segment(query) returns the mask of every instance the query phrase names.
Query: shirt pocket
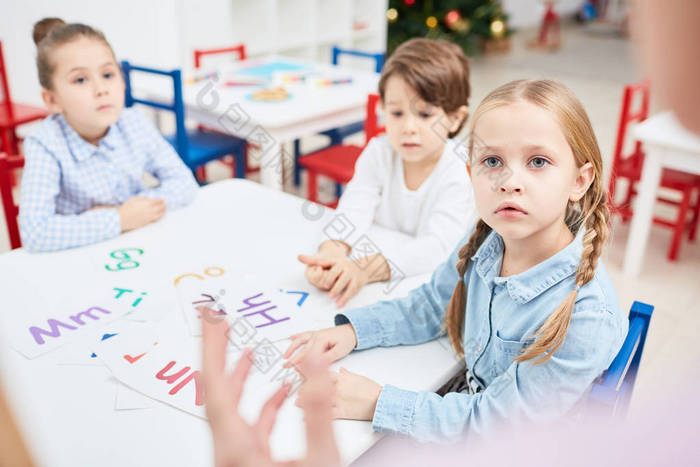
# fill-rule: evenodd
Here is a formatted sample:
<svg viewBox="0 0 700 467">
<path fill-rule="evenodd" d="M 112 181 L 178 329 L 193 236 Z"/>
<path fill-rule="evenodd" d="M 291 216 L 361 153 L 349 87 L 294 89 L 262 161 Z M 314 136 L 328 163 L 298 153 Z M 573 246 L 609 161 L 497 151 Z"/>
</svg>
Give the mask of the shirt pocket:
<svg viewBox="0 0 700 467">
<path fill-rule="evenodd" d="M 529 341 L 525 340 L 522 341 L 503 339 L 497 330 L 494 336 L 494 350 L 495 348 L 494 363 L 492 366 L 492 377 L 496 377 L 505 372 L 513 362 L 514 358 L 520 354 L 523 348 L 529 344 Z"/>
</svg>

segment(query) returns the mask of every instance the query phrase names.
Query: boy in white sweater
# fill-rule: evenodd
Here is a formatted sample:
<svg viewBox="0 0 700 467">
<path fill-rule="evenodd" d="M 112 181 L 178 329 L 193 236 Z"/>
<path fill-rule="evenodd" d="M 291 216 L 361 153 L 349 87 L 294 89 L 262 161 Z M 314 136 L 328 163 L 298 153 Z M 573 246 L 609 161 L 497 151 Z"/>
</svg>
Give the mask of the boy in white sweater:
<svg viewBox="0 0 700 467">
<path fill-rule="evenodd" d="M 421 38 L 409 40 L 396 49 L 387 62 L 379 82 L 379 92 L 385 117 L 386 134 L 371 140 L 356 163 L 355 173 L 339 202 L 337 214 L 346 227 L 331 235 L 332 229 L 325 229 L 326 238 L 315 255 L 299 255 L 299 260 L 308 265 L 305 274 L 310 283 L 323 290 L 327 290 L 340 308 L 367 283 L 396 279 L 397 275 L 412 275 L 429 272 L 445 260 L 457 243 L 475 223 L 476 217 L 471 184 L 466 168 L 465 155 L 459 156 L 457 141 L 451 139 L 460 131 L 466 121 L 468 100 L 470 94 L 468 61 L 459 46 L 448 42 Z M 368 236 L 367 231 L 372 223 L 389 230 L 387 234 Z"/>
</svg>

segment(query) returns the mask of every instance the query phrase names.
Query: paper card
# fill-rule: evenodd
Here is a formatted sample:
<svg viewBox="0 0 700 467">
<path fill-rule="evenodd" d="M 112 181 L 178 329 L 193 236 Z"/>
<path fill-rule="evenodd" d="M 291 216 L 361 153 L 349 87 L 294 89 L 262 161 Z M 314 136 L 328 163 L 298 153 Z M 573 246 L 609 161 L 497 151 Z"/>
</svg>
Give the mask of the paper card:
<svg viewBox="0 0 700 467">
<path fill-rule="evenodd" d="M 200 312 L 195 308 L 203 305 L 212 308 L 218 313 L 224 314 L 225 310 L 233 307 L 240 293 L 239 288 L 231 277 L 211 277 L 188 278 L 177 283 L 177 293 L 180 306 L 192 336 L 201 336 Z"/>
<path fill-rule="evenodd" d="M 201 339 L 176 342 L 161 342 L 149 348 L 135 347 L 129 343 L 128 336 L 121 335 L 100 342 L 97 352 L 100 358 L 120 382 L 143 395 L 162 402 L 196 416 L 205 418 L 204 399 L 201 378 Z M 292 369 L 281 369 L 282 360 L 277 360 L 274 365 L 264 366 L 264 361 L 260 355 L 254 354 L 255 364 L 246 383 L 245 391 L 239 407 L 242 415 L 250 421 L 255 419 L 264 403 L 284 381 L 291 381 L 294 390 L 301 384 L 301 377 Z M 229 353 L 228 368 L 232 367 L 240 357 L 240 352 Z"/>
<path fill-rule="evenodd" d="M 137 282 L 145 286 L 154 278 L 168 276 L 175 260 L 174 255 L 168 254 L 167 240 L 158 241 L 151 236 L 144 238 L 125 234 L 112 240 L 84 247 L 91 261 L 93 278 L 100 283 L 129 280 L 134 286 Z"/>
<path fill-rule="evenodd" d="M 30 303 L 18 310 L 13 325 L 14 331 L 9 333 L 11 344 L 25 356 L 30 359 L 56 349 L 70 342 L 74 342 L 94 330 L 99 329 L 126 314 L 130 310 L 116 301 L 96 292 L 89 295 L 77 296 L 55 305 L 39 306 Z"/>
<path fill-rule="evenodd" d="M 103 365 L 96 352 L 99 342 L 121 335 L 133 345 L 148 348 L 159 339 L 157 329 L 154 325 L 126 320 L 126 316 L 108 324 L 99 329 L 86 331 L 87 335 L 61 349 L 57 361 L 58 365 Z"/>
<path fill-rule="evenodd" d="M 231 276 L 220 278 L 182 283 L 177 287 L 184 315 L 193 336 L 201 335 L 201 315 L 197 308 L 201 306 L 207 306 L 226 319 L 232 327 L 235 323 L 238 328 L 248 327 L 250 333 L 272 341 L 284 339 L 297 332 L 318 329 L 328 325 L 328 318 L 315 303 L 317 299 L 309 292 L 304 290 L 277 288 L 257 284 L 253 281 L 237 282 Z"/>
<path fill-rule="evenodd" d="M 128 387 L 121 383 L 118 382 L 115 400 L 115 410 L 137 410 L 150 408 L 154 406 L 155 402 L 154 400 Z"/>
</svg>

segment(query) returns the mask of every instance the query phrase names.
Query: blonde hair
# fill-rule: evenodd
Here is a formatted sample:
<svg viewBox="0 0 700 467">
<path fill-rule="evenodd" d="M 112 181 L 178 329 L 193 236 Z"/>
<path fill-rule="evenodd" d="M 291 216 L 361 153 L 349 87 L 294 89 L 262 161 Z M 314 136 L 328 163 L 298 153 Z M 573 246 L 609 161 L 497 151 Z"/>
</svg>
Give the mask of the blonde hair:
<svg viewBox="0 0 700 467">
<path fill-rule="evenodd" d="M 546 362 L 561 345 L 566 337 L 578 290 L 593 278 L 597 264 L 608 235 L 608 222 L 609 214 L 602 174 L 602 159 L 595 135 L 587 115 L 581 103 L 570 90 L 560 83 L 549 80 L 518 80 L 503 85 L 491 92 L 477 108 L 470 123 L 468 148 L 471 156 L 474 144 L 474 125 L 484 113 L 495 108 L 524 100 L 552 112 L 557 118 L 563 133 L 572 151 L 578 167 L 590 162 L 594 169 L 594 179 L 583 197 L 576 203 L 569 201 L 565 215 L 566 225 L 575 236 L 581 226 L 585 229 L 581 259 L 575 278 L 575 287 L 532 336 L 533 340 L 514 361 L 522 362 L 537 358 L 536 364 Z M 459 251 L 459 259 L 456 266 L 460 278 L 454 290 L 446 312 L 442 330 L 447 331 L 451 344 L 459 356 L 463 356 L 463 335 L 466 301 L 464 276 L 470 260 L 491 230 L 483 220 L 479 220 L 469 240 Z"/>
</svg>

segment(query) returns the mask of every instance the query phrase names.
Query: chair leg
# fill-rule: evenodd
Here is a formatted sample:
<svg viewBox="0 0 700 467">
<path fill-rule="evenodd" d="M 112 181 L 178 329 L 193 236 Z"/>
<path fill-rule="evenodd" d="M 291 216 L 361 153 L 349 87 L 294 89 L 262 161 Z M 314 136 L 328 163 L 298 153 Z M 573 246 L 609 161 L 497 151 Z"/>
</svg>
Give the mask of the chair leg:
<svg viewBox="0 0 700 467">
<path fill-rule="evenodd" d="M 317 174 L 313 171 L 307 169 L 307 199 L 314 202 L 318 201 L 317 194 L 318 196 Z"/>
<path fill-rule="evenodd" d="M 302 168 L 299 163 L 299 159 L 301 155 L 300 152 L 300 139 L 296 139 L 294 142 L 294 184 L 296 187 L 300 186 L 301 181 L 300 176 Z"/>
<path fill-rule="evenodd" d="M 687 215 L 690 202 L 691 189 L 686 189 L 683 193 L 679 207 L 678 216 L 676 221 L 672 239 L 668 254 L 668 259 L 671 261 L 676 261 L 678 252 L 687 223 Z"/>
<path fill-rule="evenodd" d="M 697 229 L 698 225 L 698 221 L 700 220 L 700 189 L 697 189 L 696 192 L 695 203 L 693 207 L 693 214 L 689 231 L 688 239 L 692 242 L 694 242 L 696 238 Z"/>
<path fill-rule="evenodd" d="M 232 156 L 234 159 L 234 165 L 233 174 L 235 178 L 246 178 L 246 163 L 247 151 L 244 149 Z"/>
<path fill-rule="evenodd" d="M 335 186 L 335 191 L 336 199 L 338 200 L 341 198 L 343 190 L 343 185 L 340 183 L 336 183 Z"/>
<path fill-rule="evenodd" d="M 246 178 L 248 173 L 248 146 L 247 142 L 244 142 L 242 147 L 244 174 L 243 178 Z"/>
<path fill-rule="evenodd" d="M 629 182 L 627 188 L 624 201 L 619 205 L 622 207 L 627 208 L 631 210 L 631 207 L 634 187 L 634 183 L 632 179 L 628 179 Z M 622 214 L 623 223 L 627 223 L 631 218 L 631 216 Z"/>
<path fill-rule="evenodd" d="M 19 153 L 16 141 L 14 137 L 14 130 L 8 127 L 0 131 L 0 152 L 5 152 L 9 155 L 18 155 Z M 10 188 L 16 186 L 16 177 L 13 171 L 9 171 Z"/>
<path fill-rule="evenodd" d="M 205 164 L 196 168 L 196 177 L 199 181 L 204 182 L 206 182 L 207 177 Z"/>
<path fill-rule="evenodd" d="M 615 201 L 615 191 L 617 183 L 617 177 L 614 171 L 612 172 L 610 176 L 608 191 L 607 195 L 608 197 L 609 203 L 611 207 L 615 207 L 616 206 Z"/>
</svg>

